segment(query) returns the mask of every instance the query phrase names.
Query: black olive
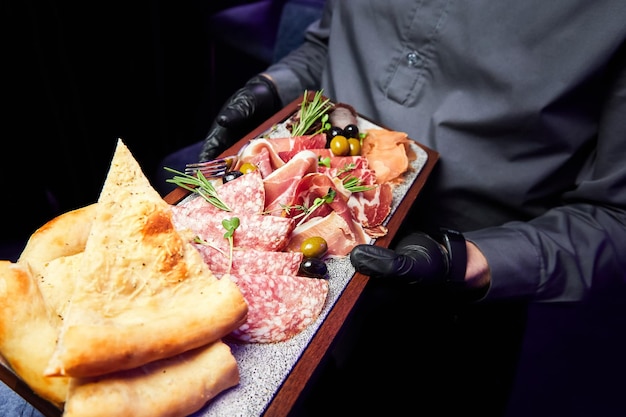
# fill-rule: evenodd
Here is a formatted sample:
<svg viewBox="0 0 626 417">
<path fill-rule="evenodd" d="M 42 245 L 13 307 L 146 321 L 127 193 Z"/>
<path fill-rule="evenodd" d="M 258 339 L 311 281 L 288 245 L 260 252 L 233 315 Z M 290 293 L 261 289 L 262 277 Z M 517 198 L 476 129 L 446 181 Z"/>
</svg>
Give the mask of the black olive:
<svg viewBox="0 0 626 417">
<path fill-rule="evenodd" d="M 225 183 L 233 180 L 243 175 L 244 174 L 240 171 L 235 171 L 237 170 L 233 171 L 230 171 L 225 174 L 222 178 L 223 183 Z"/>
<path fill-rule="evenodd" d="M 343 130 L 344 132 L 344 136 L 347 138 L 359 138 L 359 129 L 357 125 L 353 124 L 348 124 L 350 125 L 345 126 Z"/>
<path fill-rule="evenodd" d="M 336 126 L 332 126 L 326 133 L 327 142 L 326 143 L 326 148 L 330 148 L 330 143 L 334 137 L 340 135 L 344 135 L 344 130 Z"/>
<path fill-rule="evenodd" d="M 307 258 L 300 263 L 299 273 L 304 276 L 315 278 L 327 278 L 327 268 L 326 264 L 323 260 L 316 258 Z"/>
</svg>

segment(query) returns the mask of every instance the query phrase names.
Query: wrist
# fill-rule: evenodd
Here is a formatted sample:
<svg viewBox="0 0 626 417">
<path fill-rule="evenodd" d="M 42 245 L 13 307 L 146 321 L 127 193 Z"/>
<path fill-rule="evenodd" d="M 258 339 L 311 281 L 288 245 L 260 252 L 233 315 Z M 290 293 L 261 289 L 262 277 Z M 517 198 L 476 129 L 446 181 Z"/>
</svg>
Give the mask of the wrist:
<svg viewBox="0 0 626 417">
<path fill-rule="evenodd" d="M 454 230 L 445 228 L 441 228 L 438 235 L 436 236 L 436 240 L 444 247 L 448 261 L 448 271 L 445 277 L 446 283 L 454 285 L 464 284 L 468 262 L 466 240 L 461 232 Z"/>
<path fill-rule="evenodd" d="M 468 287 L 477 289 L 486 288 L 489 286 L 491 279 L 491 274 L 487 260 L 478 247 L 473 242 L 466 242 L 468 258 L 467 270 L 465 280 Z"/>
</svg>

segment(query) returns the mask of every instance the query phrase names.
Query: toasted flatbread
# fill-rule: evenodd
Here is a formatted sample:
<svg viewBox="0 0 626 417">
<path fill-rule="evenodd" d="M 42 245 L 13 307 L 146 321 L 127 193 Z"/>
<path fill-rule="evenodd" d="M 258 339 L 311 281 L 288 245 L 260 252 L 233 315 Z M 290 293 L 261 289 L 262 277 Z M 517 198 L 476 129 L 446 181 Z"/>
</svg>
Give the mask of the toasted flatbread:
<svg viewBox="0 0 626 417">
<path fill-rule="evenodd" d="M 63 213 L 52 219 L 36 230 L 29 238 L 18 260 L 19 264 L 28 264 L 30 270 L 37 282 L 44 300 L 50 312 L 62 318 L 67 307 L 74 289 L 75 269 L 86 245 L 86 241 L 95 215 L 96 203 Z"/>
<path fill-rule="evenodd" d="M 232 281 L 216 279 L 186 236 L 182 236 L 173 226 L 171 208 L 152 187 L 127 147 L 119 140 L 99 199 L 84 251 L 77 267 L 71 301 L 66 311 L 55 349 L 45 371 L 46 376 L 90 377 L 134 368 L 209 344 L 228 334 L 246 321 L 247 305 L 238 287 Z"/>
<path fill-rule="evenodd" d="M 63 417 L 98 417 L 121 416 L 147 417 L 164 416 L 187 416 L 197 411 L 221 392 L 239 383 L 239 375 L 236 361 L 228 346 L 220 340 L 210 345 L 145 365 L 135 369 L 113 373 L 103 378 L 98 377 L 86 378 L 71 378 L 67 402 L 65 406 Z"/>
<path fill-rule="evenodd" d="M 0 314 L 0 351 L 3 357 L 18 376 L 36 393 L 59 408 L 65 400 L 69 381 L 68 377 L 45 377 L 43 372 L 53 351 L 57 335 L 57 330 L 61 324 L 61 319 L 48 311 L 45 303 L 36 281 L 27 264 L 0 261 L 0 305 L 2 305 L 2 314 Z"/>
<path fill-rule="evenodd" d="M 40 272 L 48 261 L 62 257 L 76 254 L 84 251 L 92 224 L 95 217 L 97 204 L 96 203 L 63 213 L 49 221 L 39 228 L 31 235 L 24 248 L 17 262 L 27 261 L 34 272 Z"/>
</svg>

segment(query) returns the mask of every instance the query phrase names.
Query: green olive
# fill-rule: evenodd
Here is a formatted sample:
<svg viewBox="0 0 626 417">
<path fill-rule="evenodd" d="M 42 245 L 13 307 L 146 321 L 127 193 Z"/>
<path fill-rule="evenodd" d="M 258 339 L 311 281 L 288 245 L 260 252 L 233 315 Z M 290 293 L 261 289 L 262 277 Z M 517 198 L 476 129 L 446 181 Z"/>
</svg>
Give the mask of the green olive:
<svg viewBox="0 0 626 417">
<path fill-rule="evenodd" d="M 349 145 L 348 141 L 346 137 L 342 135 L 337 135 L 331 140 L 330 144 L 330 148 L 332 152 L 335 156 L 343 156 L 348 155 L 349 151 Z"/>
<path fill-rule="evenodd" d="M 257 166 L 252 163 L 248 162 L 245 162 L 240 166 L 239 171 L 240 171 L 244 174 L 246 174 L 257 170 Z"/>
<path fill-rule="evenodd" d="M 361 154 L 361 143 L 359 139 L 355 138 L 350 138 L 349 140 L 348 138 L 349 150 L 349 155 L 352 156 L 357 156 Z"/>
<path fill-rule="evenodd" d="M 326 241 L 323 237 L 318 236 L 314 236 L 306 239 L 301 243 L 301 251 L 305 258 L 320 258 L 325 255 L 328 249 L 328 245 Z"/>
</svg>

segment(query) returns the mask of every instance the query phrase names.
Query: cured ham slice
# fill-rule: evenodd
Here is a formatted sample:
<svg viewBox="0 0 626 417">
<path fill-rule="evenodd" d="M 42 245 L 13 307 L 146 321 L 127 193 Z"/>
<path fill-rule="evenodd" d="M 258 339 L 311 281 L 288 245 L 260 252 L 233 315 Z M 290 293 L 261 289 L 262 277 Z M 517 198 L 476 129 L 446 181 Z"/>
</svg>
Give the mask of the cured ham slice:
<svg viewBox="0 0 626 417">
<path fill-rule="evenodd" d="M 361 244 L 370 243 L 371 239 L 358 222 L 352 220 L 349 224 L 348 222 L 334 211 L 324 217 L 316 217 L 311 219 L 295 228 L 291 234 L 291 238 L 285 250 L 290 251 L 299 251 L 302 243 L 305 239 L 315 236 L 320 236 L 324 238 L 328 245 L 328 250 L 327 255 L 332 256 L 346 256 L 356 245 Z"/>
<path fill-rule="evenodd" d="M 321 133 L 320 134 L 300 136 L 294 137 L 291 146 L 288 150 L 283 150 L 278 152 L 283 161 L 287 162 L 294 156 L 299 152 L 303 150 L 307 150 L 321 149 L 325 148 L 327 140 L 326 135 L 327 134 Z"/>
<path fill-rule="evenodd" d="M 409 166 L 409 152 L 410 140 L 406 133 L 384 129 L 369 129 L 363 141 L 361 153 L 367 160 L 370 168 L 374 170 L 379 183 L 391 182 L 408 170 Z"/>
<path fill-rule="evenodd" d="M 267 157 L 272 167 L 272 171 L 281 167 L 285 164 L 279 155 L 275 147 L 274 139 L 259 138 L 250 141 L 239 157 L 238 167 L 245 162 L 254 163 L 257 156 L 263 152 L 267 152 Z"/>
<path fill-rule="evenodd" d="M 319 133 L 319 134 L 299 136 L 294 138 L 294 143 L 291 150 L 317 149 L 326 147 L 327 138 L 325 133 Z"/>
<path fill-rule="evenodd" d="M 257 154 L 251 155 L 244 160 L 240 160 L 238 168 L 245 162 L 251 163 L 257 167 L 257 171 L 264 177 L 270 174 L 274 169 L 270 153 L 266 147 L 262 147 Z"/>
<path fill-rule="evenodd" d="M 391 186 L 386 182 L 373 189 L 357 193 L 353 193 L 350 197 L 347 204 L 351 211 L 353 218 L 366 228 L 372 228 L 381 225 L 390 213 L 393 195 Z"/>
<path fill-rule="evenodd" d="M 283 209 L 282 205 L 289 205 L 294 198 L 296 187 L 299 181 L 304 175 L 317 172 L 317 155 L 309 150 L 303 150 L 298 153 L 287 163 L 280 168 L 276 169 L 273 173 L 264 178 L 264 182 L 266 198 L 265 210 L 270 214 L 278 215 L 282 214 Z"/>
<path fill-rule="evenodd" d="M 318 171 L 327 175 L 332 178 L 338 178 L 344 181 L 350 178 L 357 178 L 359 181 L 359 185 L 372 185 L 376 184 L 376 177 L 374 171 L 367 169 L 348 169 L 348 170 L 335 167 L 336 168 L 329 168 L 322 166 L 318 167 Z"/>
<path fill-rule="evenodd" d="M 349 166 L 352 169 L 365 169 L 369 168 L 368 160 L 362 156 L 338 156 L 334 155 L 330 149 L 326 148 L 324 149 L 314 149 L 310 151 L 314 152 L 320 158 L 329 158 L 330 166 L 329 168 L 340 169 L 345 169 Z"/>
<path fill-rule="evenodd" d="M 325 304 L 329 289 L 327 280 L 288 275 L 258 274 L 233 274 L 228 277 L 235 282 L 240 289 L 249 307 L 247 321 L 231 333 L 231 337 L 242 342 L 255 343 L 273 343 L 288 340 L 303 330 L 318 318 Z"/>
<path fill-rule="evenodd" d="M 331 178 L 326 175 L 319 173 L 305 175 L 298 183 L 296 189 L 295 197 L 292 201 L 290 205 L 307 207 L 311 208 L 317 198 L 324 198 L 332 188 L 335 192 L 335 196 L 333 200 L 322 205 L 309 214 L 310 217 L 323 217 L 329 214 L 331 210 L 345 219 L 346 224 L 350 225 L 353 219 L 351 211 L 341 193 L 337 190 L 336 185 Z M 295 216 L 303 213 L 298 210 L 292 210 L 290 215 Z"/>
</svg>

